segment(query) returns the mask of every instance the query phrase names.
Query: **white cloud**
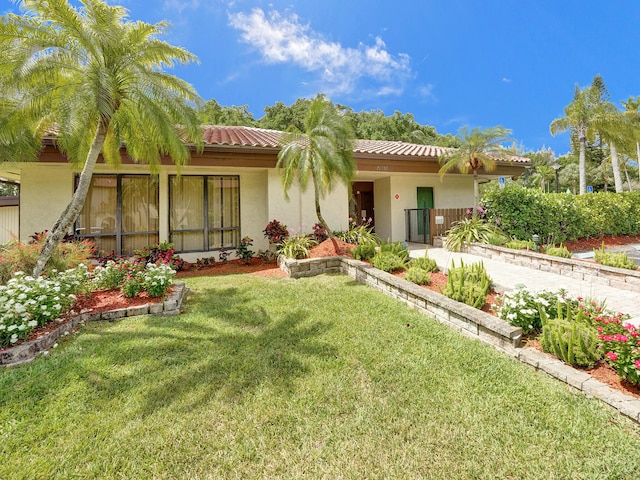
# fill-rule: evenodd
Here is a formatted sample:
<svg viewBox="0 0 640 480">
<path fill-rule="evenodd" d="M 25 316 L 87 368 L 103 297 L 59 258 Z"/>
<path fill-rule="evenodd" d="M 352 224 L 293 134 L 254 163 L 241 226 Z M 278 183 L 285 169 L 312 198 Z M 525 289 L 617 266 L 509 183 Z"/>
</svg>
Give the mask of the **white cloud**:
<svg viewBox="0 0 640 480">
<path fill-rule="evenodd" d="M 176 10 L 180 16 L 184 10 L 189 9 L 197 9 L 200 4 L 200 0 L 163 0 L 163 6 L 164 10 Z"/>
<path fill-rule="evenodd" d="M 357 48 L 344 47 L 340 43 L 328 41 L 311 29 L 309 25 L 302 23 L 297 15 L 293 14 L 285 16 L 276 11 L 271 11 L 267 17 L 263 10 L 257 8 L 248 13 L 231 14 L 229 18 L 231 26 L 241 31 L 243 40 L 257 49 L 267 63 L 289 63 L 294 64 L 308 71 L 318 73 L 324 91 L 329 92 L 348 93 L 353 91 L 360 79 L 367 78 L 380 84 L 378 90 L 380 94 L 399 93 L 404 80 L 411 75 L 410 58 L 405 54 L 393 55 L 388 51 L 384 42 L 380 37 L 376 37 L 373 45 L 359 44 Z"/>
<path fill-rule="evenodd" d="M 502 80 L 502 82 L 507 83 L 511 83 L 512 81 L 511 79 L 507 77 L 503 77 Z"/>
<path fill-rule="evenodd" d="M 435 100 L 436 98 L 434 93 L 433 92 L 434 88 L 434 84 L 426 84 L 428 85 L 423 85 L 417 88 L 419 95 L 425 99 L 430 99 Z"/>
</svg>

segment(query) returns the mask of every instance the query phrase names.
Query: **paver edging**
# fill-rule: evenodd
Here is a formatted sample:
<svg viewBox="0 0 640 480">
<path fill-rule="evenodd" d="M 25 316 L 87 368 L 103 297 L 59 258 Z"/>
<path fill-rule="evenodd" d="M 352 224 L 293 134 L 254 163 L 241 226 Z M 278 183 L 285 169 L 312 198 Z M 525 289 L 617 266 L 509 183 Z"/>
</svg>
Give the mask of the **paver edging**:
<svg viewBox="0 0 640 480">
<path fill-rule="evenodd" d="M 68 335 L 80 325 L 92 321 L 113 321 L 123 318 L 151 314 L 174 315 L 178 313 L 189 291 L 184 282 L 174 282 L 172 291 L 163 302 L 102 312 L 90 313 L 81 313 L 38 338 L 10 347 L 0 350 L 0 366 L 9 367 L 21 365 L 32 361 L 39 353 L 47 351 L 60 337 Z"/>
<path fill-rule="evenodd" d="M 492 345 L 507 354 L 522 362 L 559 380 L 589 396 L 597 398 L 614 408 L 620 413 L 640 424 L 640 399 L 619 391 L 595 379 L 587 372 L 575 368 L 540 351 L 521 345 L 522 330 L 489 314 L 452 300 L 444 296 L 377 269 L 366 263 L 347 257 L 340 257 L 340 272 L 348 275 L 360 283 L 367 284 L 393 297 L 399 298 L 388 289 L 401 287 L 405 289 L 405 296 L 401 300 L 420 311 L 466 335 Z M 310 270 L 315 274 L 325 273 L 317 266 L 322 264 L 322 259 L 293 260 L 280 257 L 278 261 L 280 268 L 292 278 L 307 277 Z M 477 328 L 476 333 L 457 322 L 451 317 L 469 316 L 474 320 Z M 298 270 L 295 265 L 300 262 L 306 263 L 304 270 Z M 297 273 L 305 273 L 295 277 Z"/>
</svg>

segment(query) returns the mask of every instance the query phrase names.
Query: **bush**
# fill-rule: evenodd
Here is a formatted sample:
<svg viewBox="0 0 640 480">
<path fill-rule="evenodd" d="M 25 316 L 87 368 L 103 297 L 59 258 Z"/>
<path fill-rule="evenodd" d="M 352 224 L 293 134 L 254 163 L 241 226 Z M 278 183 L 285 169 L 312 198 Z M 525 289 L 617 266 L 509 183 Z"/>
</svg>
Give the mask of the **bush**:
<svg viewBox="0 0 640 480">
<path fill-rule="evenodd" d="M 565 297 L 565 290 L 560 290 L 553 292 L 545 290 L 537 292 L 531 292 L 522 285 L 517 285 L 515 291 L 505 293 L 499 301 L 500 305 L 498 311 L 499 318 L 508 322 L 512 325 L 521 328 L 525 334 L 532 333 L 540 333 L 542 329 L 542 323 L 540 311 L 541 309 L 549 316 L 554 315 L 557 311 L 557 302 Z"/>
<path fill-rule="evenodd" d="M 566 247 L 561 244 L 559 247 L 551 246 L 546 248 L 544 253 L 548 255 L 564 258 L 571 258 L 572 254 Z"/>
<path fill-rule="evenodd" d="M 613 252 L 606 250 L 603 243 L 600 249 L 594 251 L 595 261 L 603 265 L 632 270 L 637 270 L 638 268 L 633 259 L 629 259 L 626 252 Z"/>
<path fill-rule="evenodd" d="M 316 223 L 312 228 L 313 232 L 312 235 L 317 244 L 319 244 L 323 242 L 329 238 L 328 232 L 327 231 L 323 226 L 318 223 Z"/>
<path fill-rule="evenodd" d="M 453 251 L 458 251 L 472 243 L 478 242 L 481 243 L 489 243 L 487 239 L 492 238 L 501 233 L 499 229 L 494 225 L 486 222 L 483 219 L 475 218 L 465 219 L 455 223 L 453 227 L 448 231 L 444 242 L 447 249 Z"/>
<path fill-rule="evenodd" d="M 577 308 L 573 302 L 559 302 L 555 317 L 548 317 L 545 312 L 541 311 L 541 317 L 543 328 L 540 340 L 543 351 L 550 353 L 569 364 L 584 367 L 592 367 L 601 357 L 601 350 L 597 335 L 589 315 L 585 312 L 584 305 L 579 304 Z"/>
<path fill-rule="evenodd" d="M 255 252 L 249 249 L 253 245 L 253 241 L 250 237 L 246 236 L 241 239 L 241 240 L 236 250 L 236 256 L 240 258 L 245 264 L 249 264 L 255 253 Z"/>
<path fill-rule="evenodd" d="M 277 220 L 275 219 L 268 223 L 263 231 L 264 237 L 268 239 L 269 243 L 277 245 L 281 243 L 288 238 L 289 234 L 287 226 L 282 224 Z"/>
<path fill-rule="evenodd" d="M 427 251 L 425 251 L 425 256 L 418 258 L 412 258 L 409 262 L 409 266 L 417 268 L 433 273 L 438 271 L 438 267 L 435 260 L 427 256 Z"/>
<path fill-rule="evenodd" d="M 621 378 L 633 384 L 640 385 L 640 350 L 638 347 L 638 342 L 640 338 L 640 331 L 634 325 L 628 324 L 624 325 L 618 317 L 610 317 L 599 322 L 598 331 L 600 332 L 599 339 L 605 352 L 604 357 Z"/>
<path fill-rule="evenodd" d="M 351 253 L 353 257 L 357 260 L 364 260 L 368 261 L 375 255 L 376 251 L 376 244 L 372 243 L 361 243 L 352 249 Z"/>
<path fill-rule="evenodd" d="M 348 243 L 356 245 L 371 243 L 378 246 L 381 242 L 379 237 L 374 232 L 369 221 L 359 224 L 354 220 L 350 218 L 349 223 L 349 230 L 342 232 L 334 232 L 335 236 Z"/>
<path fill-rule="evenodd" d="M 486 272 L 482 262 L 466 266 L 462 260 L 459 267 L 455 267 L 454 261 L 449 271 L 447 283 L 443 292 L 444 295 L 456 301 L 464 303 L 478 309 L 483 307 L 486 302 L 486 298 L 491 285 L 491 279 Z"/>
<path fill-rule="evenodd" d="M 175 254 L 173 243 L 166 242 L 162 242 L 151 246 L 147 246 L 142 249 L 135 250 L 134 260 L 143 263 L 144 265 L 151 264 L 156 264 L 160 263 L 168 265 L 176 271 L 180 271 L 184 266 L 184 260 Z"/>
<path fill-rule="evenodd" d="M 44 242 L 45 235 L 34 235 L 35 240 L 28 244 L 12 241 L 0 246 L 0 284 L 5 284 L 10 279 L 14 272 L 22 271 L 32 273 Z M 44 271 L 45 275 L 55 270 L 59 272 L 75 268 L 81 264 L 87 264 L 94 250 L 93 244 L 87 240 L 73 241 L 60 243 L 56 248 Z"/>
<path fill-rule="evenodd" d="M 405 243 L 399 242 L 392 242 L 388 241 L 381 244 L 378 250 L 383 253 L 392 253 L 402 259 L 403 262 L 405 263 L 409 261 L 409 251 Z"/>
<path fill-rule="evenodd" d="M 430 272 L 424 269 L 412 266 L 407 269 L 405 279 L 416 284 L 421 285 L 429 285 L 431 282 L 431 276 Z"/>
<path fill-rule="evenodd" d="M 395 253 L 388 251 L 379 251 L 371 258 L 371 263 L 374 267 L 389 273 L 405 268 L 405 260 Z"/>
<path fill-rule="evenodd" d="M 519 250 L 535 250 L 535 243 L 531 240 L 521 240 L 513 239 L 504 244 L 504 247 Z"/>
<path fill-rule="evenodd" d="M 312 238 L 306 235 L 298 234 L 292 234 L 279 245 L 278 253 L 288 258 L 297 259 L 308 258 L 310 254 L 310 249 L 316 245 L 316 241 Z"/>
</svg>

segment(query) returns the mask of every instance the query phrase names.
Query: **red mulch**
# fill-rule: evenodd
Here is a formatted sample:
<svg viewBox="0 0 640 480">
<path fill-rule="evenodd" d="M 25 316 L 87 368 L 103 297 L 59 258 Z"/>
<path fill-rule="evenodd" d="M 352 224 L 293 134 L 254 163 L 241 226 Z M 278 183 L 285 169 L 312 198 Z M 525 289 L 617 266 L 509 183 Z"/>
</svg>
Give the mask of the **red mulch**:
<svg viewBox="0 0 640 480">
<path fill-rule="evenodd" d="M 564 245 L 569 251 L 574 252 L 590 251 L 601 247 L 604 241 L 605 248 L 609 248 L 636 243 L 640 243 L 640 235 L 631 235 L 629 236 L 606 236 L 597 238 L 581 239 L 571 242 L 565 242 Z"/>
<path fill-rule="evenodd" d="M 310 258 L 319 258 L 328 256 L 345 255 L 350 255 L 351 250 L 356 246 L 341 240 L 337 238 L 334 238 L 335 244 L 330 240 L 328 239 L 317 245 L 310 250 Z M 337 247 L 337 253 L 336 250 L 336 245 Z"/>
<path fill-rule="evenodd" d="M 177 272 L 176 278 L 184 278 L 200 276 L 226 275 L 235 274 L 249 274 L 257 276 L 283 278 L 287 276 L 278 266 L 276 262 L 266 262 L 259 258 L 252 258 L 248 265 L 240 259 L 232 260 L 226 263 L 219 262 L 199 268 L 196 268 L 195 264 L 190 264 L 183 270 Z"/>
</svg>

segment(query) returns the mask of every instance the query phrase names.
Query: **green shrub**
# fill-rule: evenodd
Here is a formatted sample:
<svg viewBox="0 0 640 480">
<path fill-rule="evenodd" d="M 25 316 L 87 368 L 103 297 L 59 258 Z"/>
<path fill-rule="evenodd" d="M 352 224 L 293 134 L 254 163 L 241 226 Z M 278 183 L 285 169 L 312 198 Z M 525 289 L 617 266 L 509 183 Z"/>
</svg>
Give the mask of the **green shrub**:
<svg viewBox="0 0 640 480">
<path fill-rule="evenodd" d="M 347 231 L 339 232 L 334 232 L 334 235 L 344 241 L 355 245 L 370 244 L 379 245 L 381 242 L 380 238 L 373 232 L 373 228 L 369 222 L 358 224 L 355 220 L 350 220 L 349 228 Z"/>
<path fill-rule="evenodd" d="M 535 250 L 535 243 L 531 240 L 521 240 L 513 239 L 509 241 L 504 245 L 507 249 L 508 248 L 519 250 Z"/>
<path fill-rule="evenodd" d="M 472 218 L 470 219 L 464 219 L 456 223 L 447 233 L 445 240 L 445 246 L 448 250 L 455 251 L 459 251 L 466 246 L 474 242 L 487 243 L 489 238 L 493 238 L 501 232 L 496 226 L 478 218 Z"/>
<path fill-rule="evenodd" d="M 310 254 L 310 249 L 317 244 L 315 240 L 308 235 L 296 234 L 292 234 L 283 241 L 278 248 L 278 253 L 288 258 L 297 259 L 308 258 Z"/>
<path fill-rule="evenodd" d="M 429 258 L 425 250 L 425 256 L 418 258 L 412 258 L 409 262 L 409 266 L 418 268 L 424 270 L 428 272 L 438 272 L 438 267 L 435 259 Z"/>
<path fill-rule="evenodd" d="M 569 364 L 584 367 L 591 367 L 602 358 L 598 336 L 590 318 L 585 315 L 584 309 L 580 307 L 576 308 L 570 301 L 565 303 L 558 301 L 555 317 L 551 318 L 544 311 L 540 311 L 543 328 L 540 340 L 543 351 L 550 353 Z"/>
<path fill-rule="evenodd" d="M 595 261 L 603 265 L 632 270 L 637 270 L 638 268 L 633 259 L 629 259 L 626 252 L 613 252 L 606 250 L 603 243 L 600 249 L 594 251 Z"/>
<path fill-rule="evenodd" d="M 557 247 L 553 246 L 547 247 L 545 250 L 545 254 L 558 257 L 567 258 L 571 258 L 572 254 L 566 247 L 561 244 L 561 245 Z"/>
<path fill-rule="evenodd" d="M 371 263 L 374 267 L 387 272 L 391 273 L 397 270 L 404 269 L 406 261 L 398 255 L 392 252 L 388 251 L 381 251 L 376 253 L 371 259 Z"/>
<path fill-rule="evenodd" d="M 464 303 L 478 309 L 483 307 L 486 302 L 486 298 L 492 282 L 486 271 L 482 262 L 466 265 L 461 259 L 461 263 L 459 267 L 455 267 L 454 261 L 448 272 L 448 279 L 443 292 L 444 295 L 456 301 Z"/>
<path fill-rule="evenodd" d="M 431 282 L 431 276 L 430 272 L 424 269 L 412 266 L 407 269 L 405 279 L 419 285 L 429 285 Z"/>
<path fill-rule="evenodd" d="M 357 246 L 353 248 L 351 253 L 353 257 L 357 260 L 364 260 L 368 261 L 375 255 L 376 251 L 376 243 L 362 243 L 357 245 Z"/>
<path fill-rule="evenodd" d="M 507 237 L 504 233 L 500 231 L 500 232 L 491 233 L 486 236 L 485 240 L 487 244 L 497 246 L 503 246 L 509 241 L 509 237 Z"/>
<path fill-rule="evenodd" d="M 384 253 L 385 252 L 392 253 L 396 255 L 402 259 L 405 263 L 409 261 L 409 251 L 405 244 L 401 242 L 392 242 L 388 240 L 387 242 L 383 242 L 379 247 L 379 251 Z"/>
</svg>

